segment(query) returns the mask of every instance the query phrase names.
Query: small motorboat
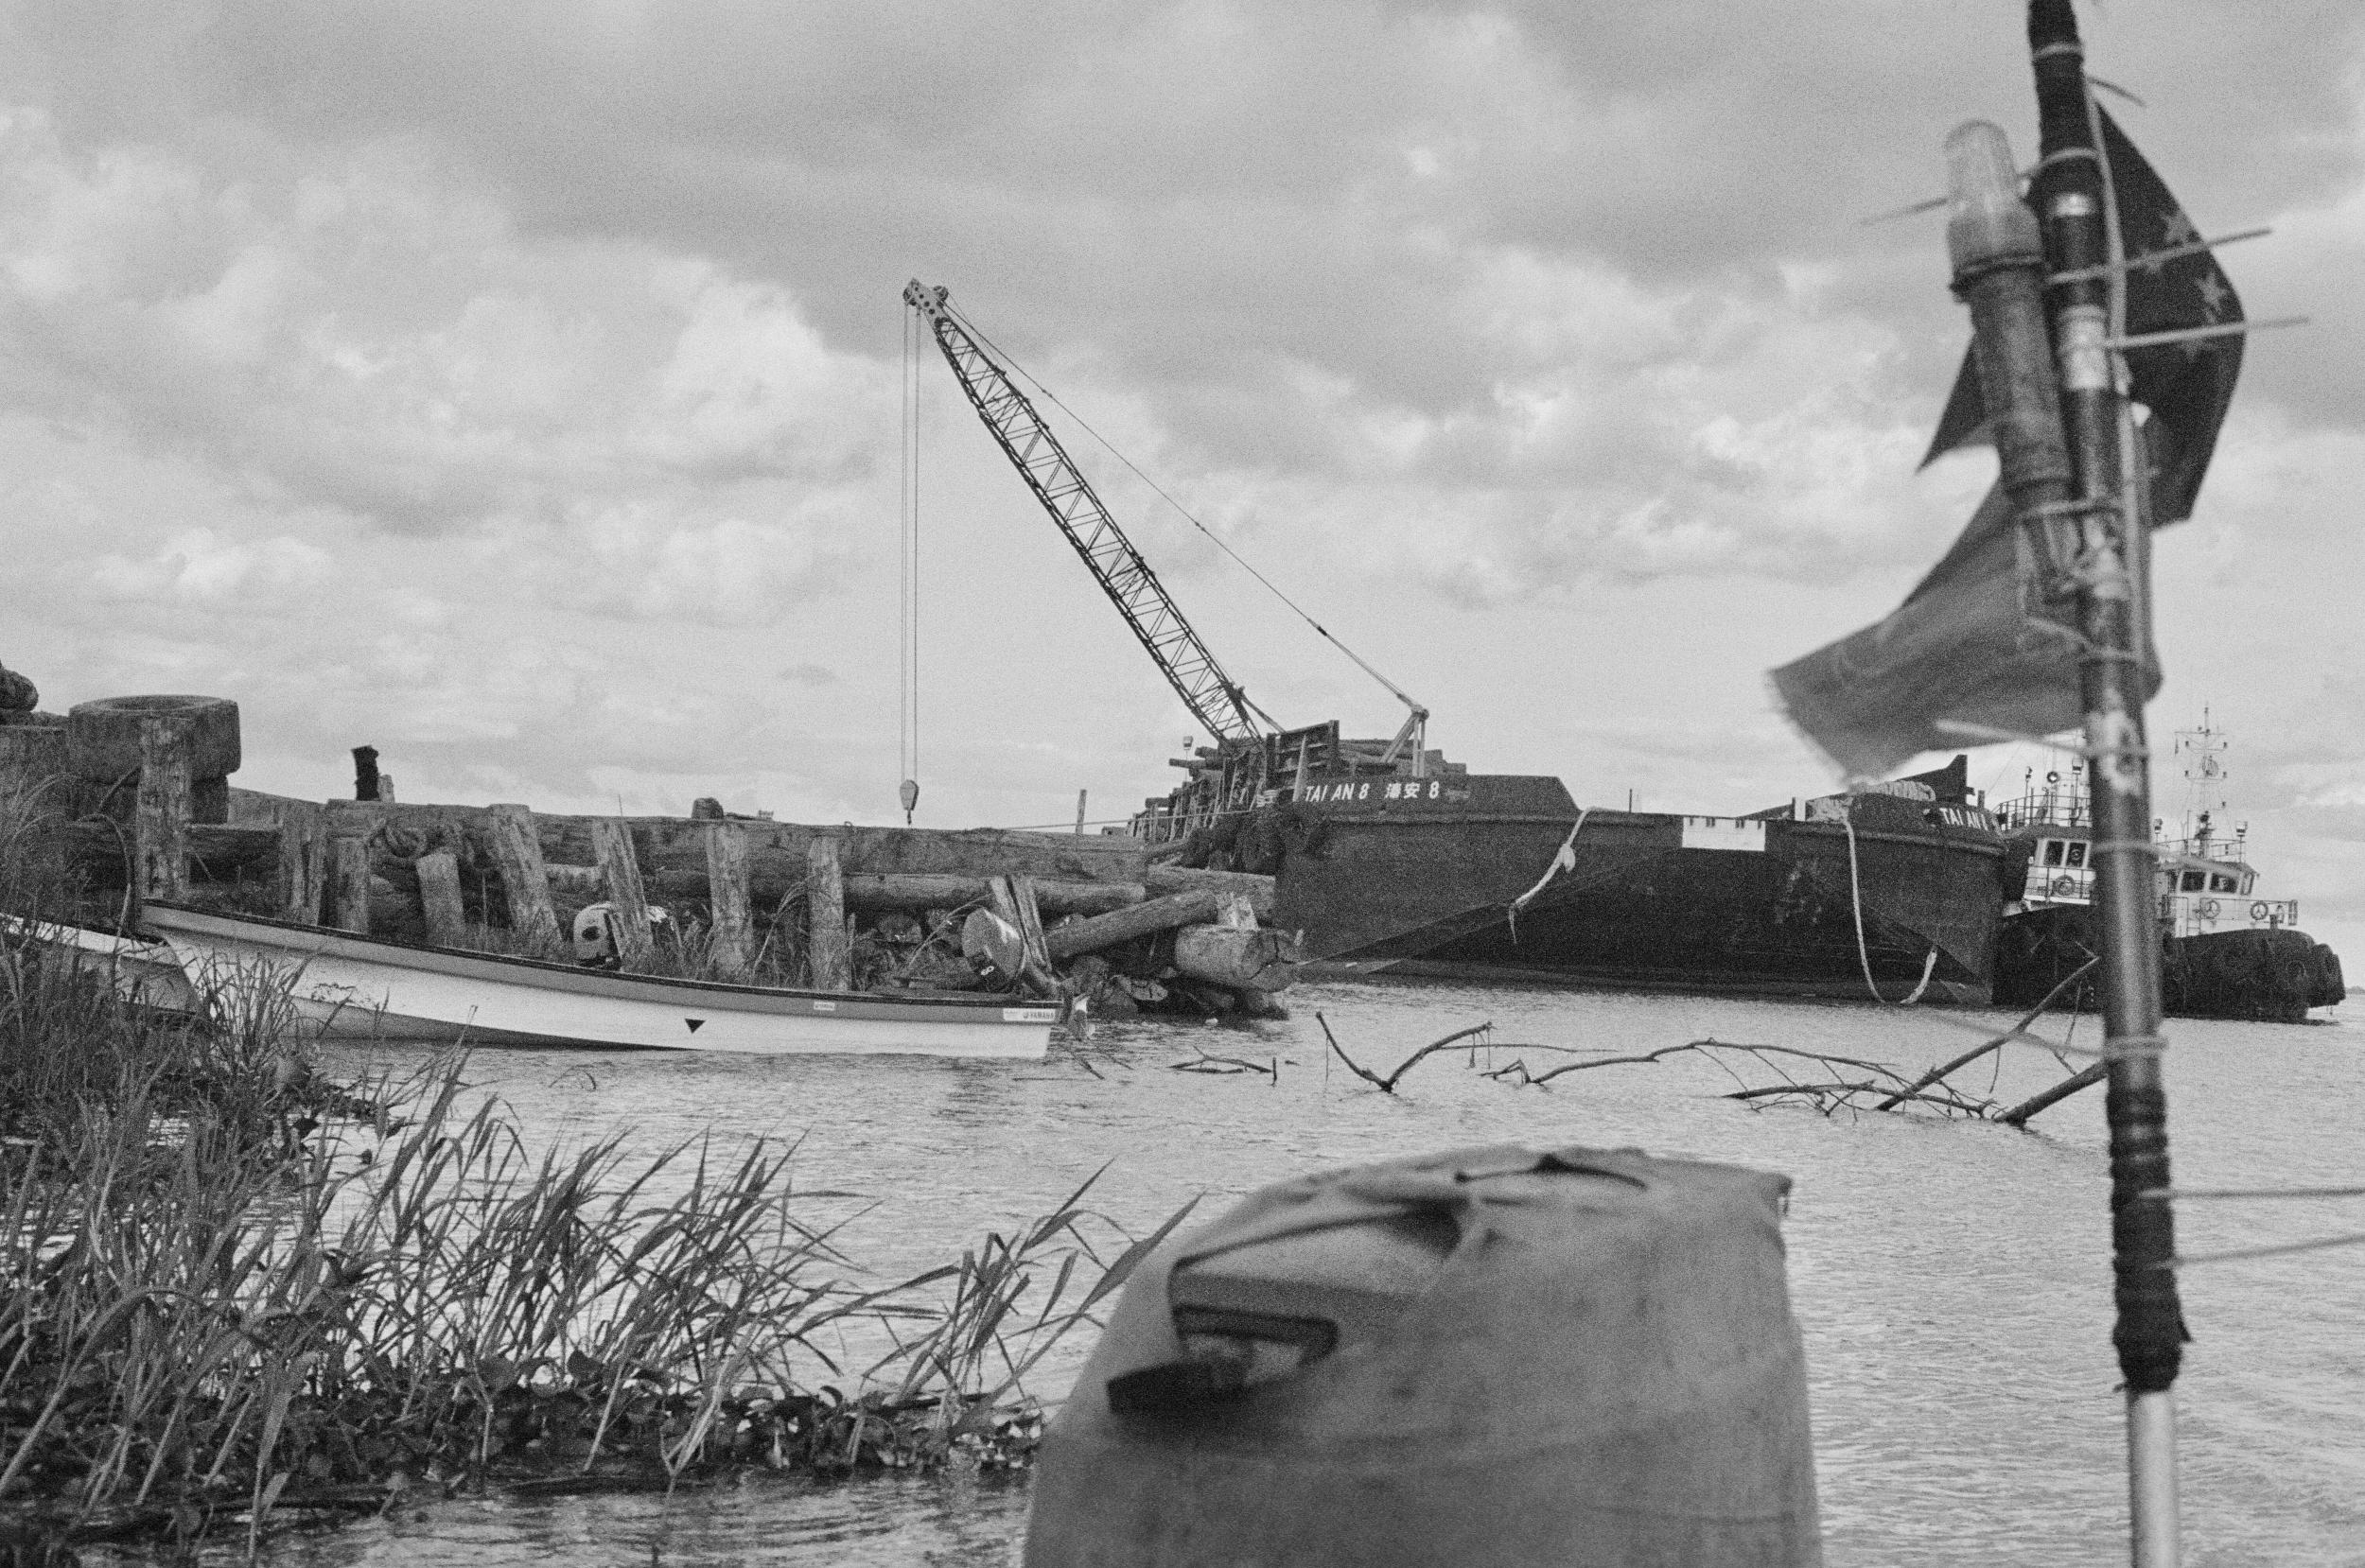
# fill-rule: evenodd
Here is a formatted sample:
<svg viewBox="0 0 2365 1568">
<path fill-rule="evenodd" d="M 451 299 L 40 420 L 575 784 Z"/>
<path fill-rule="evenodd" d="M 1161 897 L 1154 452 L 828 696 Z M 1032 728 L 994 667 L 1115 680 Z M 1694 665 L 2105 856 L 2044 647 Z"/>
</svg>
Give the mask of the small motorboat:
<svg viewBox="0 0 2365 1568">
<path fill-rule="evenodd" d="M 168 945 L 192 986 L 235 998 L 259 979 L 267 995 L 282 983 L 298 1014 L 327 1036 L 489 1045 L 587 1045 L 778 1054 L 922 1054 L 963 1057 L 1042 1058 L 1063 1014 L 1060 1005 L 965 995 L 885 996 L 789 989 L 653 976 L 405 942 L 151 899 L 143 906 L 142 924 Z"/>
<path fill-rule="evenodd" d="M 74 923 L 0 915 L 0 935 L 21 938 L 37 950 L 45 963 L 62 964 L 101 975 L 125 999 L 169 1011 L 190 1011 L 196 1003 L 174 950 L 164 942 L 124 935 L 109 929 Z"/>
</svg>

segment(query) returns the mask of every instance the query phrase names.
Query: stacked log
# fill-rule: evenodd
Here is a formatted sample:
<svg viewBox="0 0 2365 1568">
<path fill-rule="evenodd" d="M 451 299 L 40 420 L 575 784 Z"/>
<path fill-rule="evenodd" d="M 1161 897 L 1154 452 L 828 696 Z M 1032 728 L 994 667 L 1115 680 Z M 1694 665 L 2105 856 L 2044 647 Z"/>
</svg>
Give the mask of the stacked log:
<svg viewBox="0 0 2365 1568">
<path fill-rule="evenodd" d="M 1081 998 L 1101 1013 L 1272 1014 L 1297 966 L 1295 942 L 1259 923 L 1272 909 L 1271 878 L 1157 864 L 1140 841 L 1103 835 L 811 826 L 720 814 L 710 805 L 692 817 L 559 816 L 511 804 L 482 808 L 400 804 L 386 798 L 314 803 L 228 788 L 237 759 L 236 706 L 216 699 L 157 696 L 81 705 L 59 726 L 7 725 L 0 735 L 42 735 L 0 756 L 26 767 L 60 767 L 96 815 L 53 814 L 40 831 L 83 868 L 94 903 L 106 904 L 126 890 L 400 939 L 564 956 L 567 926 L 588 904 L 607 902 L 626 963 L 647 959 L 660 905 L 700 937 L 712 977 L 833 988 L 966 988 L 996 983 L 1041 996 Z M 973 910 L 991 911 L 1018 942 L 1008 973 L 990 979 L 963 955 L 961 922 Z"/>
</svg>

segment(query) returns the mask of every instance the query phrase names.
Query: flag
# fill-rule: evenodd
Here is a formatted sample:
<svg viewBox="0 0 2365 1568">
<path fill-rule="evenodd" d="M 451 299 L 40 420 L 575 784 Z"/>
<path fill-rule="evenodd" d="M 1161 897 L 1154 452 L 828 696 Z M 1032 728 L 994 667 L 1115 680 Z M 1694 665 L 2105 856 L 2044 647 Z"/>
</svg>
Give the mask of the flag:
<svg viewBox="0 0 2365 1568">
<path fill-rule="evenodd" d="M 1776 695 L 1795 723 L 1849 777 L 1878 777 L 1922 752 L 2011 735 L 2047 735 L 2082 722 L 2075 602 L 2049 594 L 2035 550 L 2000 486 L 1991 489 L 1945 557 L 1887 618 L 1771 673 Z M 2130 270 L 2125 286 L 2127 336 L 2242 321 L 2240 302 L 2210 252 L 2199 251 L 2145 265 L 2144 256 L 2197 241 L 2198 233 L 2165 186 L 2109 116 L 2095 109 Z M 2150 410 L 2144 431 L 2150 519 L 2163 524 L 2189 516 L 2239 371 L 2243 339 L 2231 336 L 2134 349 L 2128 354 L 2130 398 Z M 1967 355 L 1924 464 L 1942 453 L 1988 439 L 1975 360 Z M 2146 648 L 2146 695 L 2160 683 L 2156 658 Z"/>
<path fill-rule="evenodd" d="M 2129 269 L 2126 284 L 2126 331 L 2128 336 L 2244 321 L 2240 300 L 2211 252 L 2199 251 L 2145 266 L 2145 255 L 2194 243 L 2200 235 L 2165 185 L 2109 114 L 2095 107 Z M 2233 334 L 2220 338 L 2139 348 L 2128 353 L 2131 400 L 2150 410 L 2146 435 L 2150 469 L 2152 522 L 2157 527 L 2189 518 L 2239 373 L 2245 339 Z M 1923 464 L 1962 446 L 1986 443 L 1986 414 L 1973 358 L 1968 351 Z"/>
<path fill-rule="evenodd" d="M 1880 622 L 1772 672 L 1776 695 L 1792 721 L 1851 779 L 1881 777 L 1921 752 L 1978 743 L 1980 733 L 1942 727 L 1950 720 L 2013 734 L 2044 735 L 2079 723 L 2078 639 L 2058 601 L 2045 599 L 2032 548 L 2001 484 L 1991 487 L 1955 545 L 1898 609 Z"/>
</svg>

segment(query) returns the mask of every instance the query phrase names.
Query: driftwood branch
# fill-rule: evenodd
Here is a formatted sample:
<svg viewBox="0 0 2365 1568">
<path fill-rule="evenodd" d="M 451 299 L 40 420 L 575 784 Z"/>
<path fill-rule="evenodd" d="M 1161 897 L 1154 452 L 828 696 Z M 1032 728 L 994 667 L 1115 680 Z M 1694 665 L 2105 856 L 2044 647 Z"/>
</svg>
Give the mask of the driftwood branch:
<svg viewBox="0 0 2365 1568">
<path fill-rule="evenodd" d="M 1831 1066 L 1847 1067 L 1896 1076 L 1883 1064 L 1773 1045 L 1718 1041 L 1710 1037 L 1660 1048 L 1642 1054 L 1602 1057 L 1564 1064 L 1542 1073 L 1531 1073 L 1520 1060 L 1485 1074 L 1499 1079 L 1516 1072 L 1522 1085 L 1541 1085 L 1566 1073 L 1600 1067 L 1654 1063 L 1674 1054 L 1695 1052 L 1705 1055 L 1719 1050 L 1738 1051 L 1761 1056 L 1768 1054 L 1796 1057 Z"/>
<path fill-rule="evenodd" d="M 2033 1116 L 2085 1089 L 2104 1080 L 2108 1073 L 2108 1062 L 2096 1062 L 2053 1087 L 1996 1116 L 1995 1120 L 2007 1125 L 2022 1126 Z"/>
<path fill-rule="evenodd" d="M 1353 1073 L 1385 1092 L 1393 1094 L 1396 1085 L 1410 1069 L 1426 1057 L 1464 1039 L 1486 1035 L 1492 1029 L 1491 1020 L 1451 1033 L 1421 1048 L 1383 1078 L 1358 1064 L 1340 1047 L 1323 1014 L 1318 1010 L 1315 1016 L 1324 1034 L 1329 1048 Z"/>
<path fill-rule="evenodd" d="M 1278 1056 L 1266 1063 L 1258 1063 L 1242 1058 L 1218 1055 L 1200 1051 L 1192 1060 L 1167 1064 L 1171 1071 L 1226 1075 L 1245 1072 L 1269 1076 L 1277 1085 L 1278 1073 Z"/>
<path fill-rule="evenodd" d="M 2055 986 L 2009 1030 L 1937 1067 L 1932 1069 L 1897 1096 L 1873 1107 L 1879 1110 L 1889 1109 L 1912 1093 L 1925 1089 L 2014 1039 L 2021 1037 L 2061 994 L 2080 980 L 2099 963 L 2098 957 L 2090 959 Z"/>
</svg>

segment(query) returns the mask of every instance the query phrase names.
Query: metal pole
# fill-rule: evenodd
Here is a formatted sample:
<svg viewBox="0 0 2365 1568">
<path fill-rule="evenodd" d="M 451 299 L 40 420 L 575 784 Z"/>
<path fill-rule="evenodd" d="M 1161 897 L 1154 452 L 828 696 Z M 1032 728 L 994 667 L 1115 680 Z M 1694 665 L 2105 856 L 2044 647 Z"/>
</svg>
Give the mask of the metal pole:
<svg viewBox="0 0 2365 1568">
<path fill-rule="evenodd" d="M 2120 450 L 2121 400 L 2109 350 L 2109 286 L 2098 273 L 2057 286 L 2051 302 L 2064 419 L 2081 508 L 2061 514 L 2086 642 L 2080 669 L 2093 817 L 2096 909 L 2101 930 L 2116 1315 L 2113 1335 L 2128 1401 L 2131 1559 L 2138 1568 L 2173 1568 L 2179 1559 L 2172 1385 L 2180 1366 L 2183 1329 L 2176 1283 L 2164 1093 L 2154 866 L 2143 710 L 2145 687 Z M 2110 259 L 2101 163 L 2089 113 L 2082 51 L 2070 0 L 2029 0 L 2029 35 L 2040 112 L 2041 162 L 2029 197 L 2043 227 L 2048 264 L 2055 274 L 2105 266 Z"/>
</svg>

